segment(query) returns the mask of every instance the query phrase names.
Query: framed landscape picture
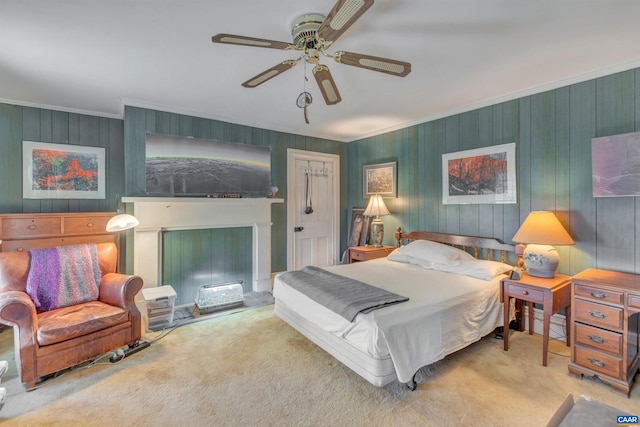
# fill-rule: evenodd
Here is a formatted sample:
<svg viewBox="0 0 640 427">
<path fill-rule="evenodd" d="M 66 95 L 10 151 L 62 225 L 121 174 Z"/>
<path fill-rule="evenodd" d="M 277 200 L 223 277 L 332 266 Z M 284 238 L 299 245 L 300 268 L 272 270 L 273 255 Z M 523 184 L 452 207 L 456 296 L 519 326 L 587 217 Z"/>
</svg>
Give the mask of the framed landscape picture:
<svg viewBox="0 0 640 427">
<path fill-rule="evenodd" d="M 397 197 L 397 162 L 389 162 L 385 163 L 363 166 L 363 198 L 368 198 L 376 194 L 385 197 Z"/>
<path fill-rule="evenodd" d="M 517 203 L 515 148 L 515 143 L 505 144 L 445 154 L 442 157 L 443 191 L 443 204 L 498 204 Z"/>
<path fill-rule="evenodd" d="M 73 145 L 23 141 L 23 197 L 30 199 L 105 199 L 105 149 L 101 147 L 94 147 Z"/>
</svg>

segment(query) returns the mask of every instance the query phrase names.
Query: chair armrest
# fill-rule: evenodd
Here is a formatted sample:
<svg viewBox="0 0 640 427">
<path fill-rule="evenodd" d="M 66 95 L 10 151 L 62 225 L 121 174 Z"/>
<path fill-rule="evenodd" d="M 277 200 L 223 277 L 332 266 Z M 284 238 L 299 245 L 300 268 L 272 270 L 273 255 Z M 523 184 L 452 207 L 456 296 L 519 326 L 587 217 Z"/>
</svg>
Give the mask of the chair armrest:
<svg viewBox="0 0 640 427">
<path fill-rule="evenodd" d="M 117 273 L 107 273 L 102 278 L 99 290 L 99 300 L 104 303 L 120 307 L 131 311 L 136 308 L 134 299 L 136 294 L 143 288 L 143 282 L 141 276 L 132 275 L 128 275 Z"/>
<path fill-rule="evenodd" d="M 37 314 L 35 306 L 33 302 L 27 293 L 19 291 L 8 291 L 0 294 L 0 323 L 12 326 L 16 326 L 22 330 L 36 331 L 37 326 Z"/>
<path fill-rule="evenodd" d="M 37 340 L 37 334 L 38 320 L 35 305 L 27 293 L 20 291 L 7 291 L 0 294 L 0 323 L 13 326 L 16 363 L 23 382 L 29 382 L 37 378 L 36 373 L 37 360 L 36 353 L 38 347 Z"/>
</svg>

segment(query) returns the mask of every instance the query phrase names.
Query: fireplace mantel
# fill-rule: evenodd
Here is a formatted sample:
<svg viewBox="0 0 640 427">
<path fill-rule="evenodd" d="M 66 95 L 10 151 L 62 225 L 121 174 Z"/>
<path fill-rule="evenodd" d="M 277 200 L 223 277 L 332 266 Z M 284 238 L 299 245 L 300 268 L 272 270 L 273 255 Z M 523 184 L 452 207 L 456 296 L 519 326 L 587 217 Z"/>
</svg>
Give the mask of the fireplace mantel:
<svg viewBox="0 0 640 427">
<path fill-rule="evenodd" d="M 126 209 L 141 222 L 134 230 L 134 274 L 140 275 L 143 279 L 145 288 L 162 285 L 162 231 L 220 228 L 239 227 L 253 227 L 253 258 L 253 291 L 267 291 L 271 289 L 271 204 L 276 203 L 283 203 L 284 199 L 264 198 L 181 198 L 153 197 L 123 197 L 121 202 L 132 205 L 133 209 Z"/>
</svg>

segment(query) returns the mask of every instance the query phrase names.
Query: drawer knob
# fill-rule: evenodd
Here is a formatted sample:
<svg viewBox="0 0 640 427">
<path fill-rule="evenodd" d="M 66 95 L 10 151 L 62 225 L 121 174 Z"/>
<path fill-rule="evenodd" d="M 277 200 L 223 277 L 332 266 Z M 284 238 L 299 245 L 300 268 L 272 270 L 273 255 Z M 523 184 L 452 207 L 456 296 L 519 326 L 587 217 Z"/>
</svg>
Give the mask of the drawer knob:
<svg viewBox="0 0 640 427">
<path fill-rule="evenodd" d="M 601 337 L 594 335 L 588 335 L 588 338 L 592 341 L 599 344 L 603 344 L 607 341 Z"/>
<path fill-rule="evenodd" d="M 23 247 L 19 247 L 15 250 L 18 252 L 23 252 L 24 250 L 24 248 Z"/>
<path fill-rule="evenodd" d="M 90 221 L 87 225 L 87 227 L 93 227 L 94 224 L 91 222 Z"/>
<path fill-rule="evenodd" d="M 38 227 L 34 224 L 32 224 L 27 227 L 31 230 L 34 230 Z"/>
<path fill-rule="evenodd" d="M 607 317 L 608 316 L 604 313 L 594 310 L 587 311 L 591 316 L 599 319 L 603 319 Z"/>
<path fill-rule="evenodd" d="M 590 294 L 593 298 L 603 299 L 607 297 L 607 294 L 602 292 L 596 291 L 591 291 Z"/>
<path fill-rule="evenodd" d="M 596 358 L 588 358 L 589 362 L 593 365 L 601 368 L 606 366 L 606 363 Z"/>
<path fill-rule="evenodd" d="M 529 295 L 529 292 L 525 290 L 523 290 L 522 293 L 522 295 Z"/>
</svg>

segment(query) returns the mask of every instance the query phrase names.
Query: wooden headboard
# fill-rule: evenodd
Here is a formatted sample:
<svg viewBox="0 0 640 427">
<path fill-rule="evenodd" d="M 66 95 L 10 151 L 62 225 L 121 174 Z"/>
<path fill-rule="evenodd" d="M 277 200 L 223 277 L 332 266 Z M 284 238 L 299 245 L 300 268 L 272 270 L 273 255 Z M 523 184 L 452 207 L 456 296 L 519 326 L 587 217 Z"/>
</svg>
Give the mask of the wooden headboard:
<svg viewBox="0 0 640 427">
<path fill-rule="evenodd" d="M 115 242 L 115 233 L 107 233 L 106 225 L 110 218 L 117 214 L 113 212 L 88 212 L 86 213 L 50 213 L 18 214 L 0 214 L 0 252 L 19 251 L 27 251 L 33 249 L 85 243 L 98 243 Z"/>
<path fill-rule="evenodd" d="M 395 235 L 398 247 L 412 240 L 429 240 L 458 247 L 466 251 L 473 250 L 473 254 L 475 258 L 479 258 L 482 253 L 485 252 L 485 258 L 491 261 L 494 251 L 499 252 L 499 261 L 505 262 L 505 252 L 516 252 L 514 245 L 506 244 L 497 239 L 481 237 L 458 235 L 421 231 L 415 231 L 407 233 L 402 232 L 401 227 L 397 227 Z"/>
</svg>

